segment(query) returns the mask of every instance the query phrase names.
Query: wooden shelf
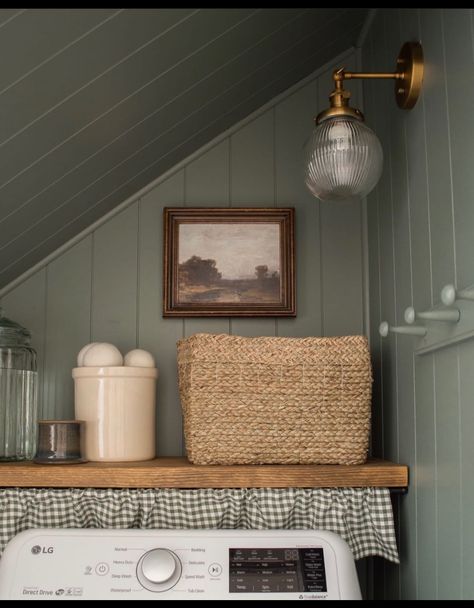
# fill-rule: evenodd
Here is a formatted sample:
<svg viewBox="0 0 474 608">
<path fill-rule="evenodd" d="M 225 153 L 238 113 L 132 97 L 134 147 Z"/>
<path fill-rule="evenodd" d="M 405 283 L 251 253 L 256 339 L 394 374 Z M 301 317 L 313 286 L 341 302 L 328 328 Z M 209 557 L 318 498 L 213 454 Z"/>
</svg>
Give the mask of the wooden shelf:
<svg viewBox="0 0 474 608">
<path fill-rule="evenodd" d="M 31 462 L 16 462 L 0 463 L 0 487 L 69 487 L 126 488 L 233 488 L 266 487 L 270 488 L 297 487 L 313 488 L 320 487 L 406 487 L 408 483 L 408 466 L 377 459 L 370 459 L 365 465 L 235 465 L 231 466 L 211 465 L 192 465 L 184 458 L 160 458 L 143 462 L 120 463 L 50 464 L 38 464 Z"/>
</svg>

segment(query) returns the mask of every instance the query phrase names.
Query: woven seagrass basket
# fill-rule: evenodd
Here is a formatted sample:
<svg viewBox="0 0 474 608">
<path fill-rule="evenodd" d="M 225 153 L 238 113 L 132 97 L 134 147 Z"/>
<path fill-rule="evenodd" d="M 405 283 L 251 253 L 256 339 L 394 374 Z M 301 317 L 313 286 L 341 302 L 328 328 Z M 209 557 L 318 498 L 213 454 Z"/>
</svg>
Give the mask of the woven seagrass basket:
<svg viewBox="0 0 474 608">
<path fill-rule="evenodd" d="M 366 338 L 362 336 L 323 338 L 286 338 L 266 337 L 250 338 L 228 335 L 196 334 L 178 342 L 178 360 L 179 384 L 184 423 L 185 439 L 188 458 L 193 464 L 362 464 L 367 458 L 370 424 L 372 379 L 370 357 Z"/>
</svg>

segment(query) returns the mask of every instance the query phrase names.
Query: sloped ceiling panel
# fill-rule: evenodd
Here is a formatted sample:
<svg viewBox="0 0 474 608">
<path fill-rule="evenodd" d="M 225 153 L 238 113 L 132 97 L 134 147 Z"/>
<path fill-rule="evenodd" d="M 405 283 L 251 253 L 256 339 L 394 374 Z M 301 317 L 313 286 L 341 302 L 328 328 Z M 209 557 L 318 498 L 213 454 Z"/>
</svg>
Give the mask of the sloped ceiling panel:
<svg viewBox="0 0 474 608">
<path fill-rule="evenodd" d="M 0 9 L 0 56 L 4 59 L 0 73 L 0 287 L 6 284 L 172 166 L 345 49 L 355 43 L 368 9 L 246 9 Z"/>
</svg>

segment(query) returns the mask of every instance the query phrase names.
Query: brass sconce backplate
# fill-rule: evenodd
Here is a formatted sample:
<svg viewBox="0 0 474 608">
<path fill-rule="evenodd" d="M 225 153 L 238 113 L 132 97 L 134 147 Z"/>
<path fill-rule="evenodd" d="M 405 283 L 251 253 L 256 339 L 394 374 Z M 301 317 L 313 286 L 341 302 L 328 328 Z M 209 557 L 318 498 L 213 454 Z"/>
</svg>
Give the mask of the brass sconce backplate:
<svg viewBox="0 0 474 608">
<path fill-rule="evenodd" d="M 401 109 L 409 109 L 413 108 L 420 94 L 423 78 L 423 70 L 424 66 L 423 59 L 423 51 L 421 45 L 417 42 L 408 42 L 403 45 L 397 60 L 397 70 L 398 76 L 395 81 L 395 92 L 397 104 Z"/>
</svg>

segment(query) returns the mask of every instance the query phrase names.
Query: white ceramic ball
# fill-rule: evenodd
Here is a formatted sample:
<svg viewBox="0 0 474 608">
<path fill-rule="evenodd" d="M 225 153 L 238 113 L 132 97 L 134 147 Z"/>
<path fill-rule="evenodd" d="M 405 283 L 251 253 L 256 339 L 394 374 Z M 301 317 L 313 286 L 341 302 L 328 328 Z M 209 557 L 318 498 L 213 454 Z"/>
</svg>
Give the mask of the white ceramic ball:
<svg viewBox="0 0 474 608">
<path fill-rule="evenodd" d="M 89 348 L 85 353 L 83 359 L 83 366 L 90 367 L 123 366 L 123 358 L 118 348 L 111 344 L 107 343 L 96 343 Z"/>
<path fill-rule="evenodd" d="M 154 368 L 156 363 L 152 354 L 145 350 L 139 349 L 133 349 L 126 354 L 124 358 L 124 365 L 134 367 L 143 367 Z"/>
<path fill-rule="evenodd" d="M 96 344 L 97 344 L 97 342 L 93 342 L 93 343 L 86 344 L 86 345 L 82 347 L 77 356 L 77 366 L 80 367 L 84 366 L 84 356 L 88 349 Z"/>
</svg>

